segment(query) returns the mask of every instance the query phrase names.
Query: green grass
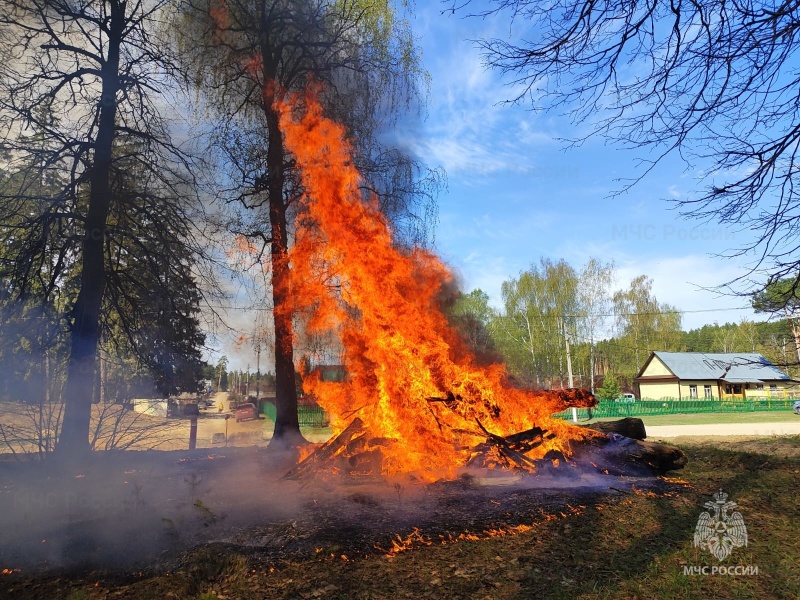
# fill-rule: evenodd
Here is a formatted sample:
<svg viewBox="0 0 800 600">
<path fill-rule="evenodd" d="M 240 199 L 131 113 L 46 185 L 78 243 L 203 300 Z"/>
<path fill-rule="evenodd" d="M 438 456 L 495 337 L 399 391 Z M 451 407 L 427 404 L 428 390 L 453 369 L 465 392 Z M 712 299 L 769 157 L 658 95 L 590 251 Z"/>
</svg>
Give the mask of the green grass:
<svg viewBox="0 0 800 600">
<path fill-rule="evenodd" d="M 636 417 L 642 419 L 646 426 L 671 425 L 713 424 L 744 423 L 800 422 L 800 416 L 788 410 L 781 412 L 773 412 L 719 413 L 702 413 L 648 416 Z M 579 425 L 601 421 L 617 420 L 618 417 L 605 418 L 579 421 Z"/>
</svg>

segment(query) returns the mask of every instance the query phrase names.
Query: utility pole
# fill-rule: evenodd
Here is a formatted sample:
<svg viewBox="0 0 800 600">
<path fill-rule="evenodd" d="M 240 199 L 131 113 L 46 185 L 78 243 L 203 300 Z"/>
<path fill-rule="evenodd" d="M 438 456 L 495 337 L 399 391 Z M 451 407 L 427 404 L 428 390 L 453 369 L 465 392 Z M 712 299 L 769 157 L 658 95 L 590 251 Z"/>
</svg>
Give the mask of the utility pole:
<svg viewBox="0 0 800 600">
<path fill-rule="evenodd" d="M 574 382 L 572 366 L 571 361 L 571 356 L 570 345 L 569 341 L 568 336 L 565 331 L 565 343 L 567 364 L 568 374 L 568 384 L 570 388 L 574 388 Z"/>
<path fill-rule="evenodd" d="M 256 402 L 258 402 L 260 395 L 260 355 L 261 349 L 260 342 L 258 342 L 255 347 L 257 360 L 256 386 Z"/>
<path fill-rule="evenodd" d="M 569 388 L 574 388 L 574 381 L 571 360 L 571 352 L 569 340 L 569 336 L 567 331 L 566 322 L 562 320 L 562 330 L 565 342 L 565 349 L 568 373 L 568 380 Z M 572 410 L 573 422 L 578 423 L 577 408 L 573 406 Z"/>
<path fill-rule="evenodd" d="M 594 343 L 593 335 L 591 335 L 589 343 L 590 355 L 590 390 L 593 395 L 595 392 L 595 379 L 596 363 Z"/>
</svg>

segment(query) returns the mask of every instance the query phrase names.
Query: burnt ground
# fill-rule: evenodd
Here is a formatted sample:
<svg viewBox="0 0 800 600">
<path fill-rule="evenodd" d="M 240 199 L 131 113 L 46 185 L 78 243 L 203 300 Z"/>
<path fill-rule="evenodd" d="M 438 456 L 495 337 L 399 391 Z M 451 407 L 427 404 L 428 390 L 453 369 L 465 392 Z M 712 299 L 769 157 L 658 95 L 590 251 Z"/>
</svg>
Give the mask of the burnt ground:
<svg viewBox="0 0 800 600">
<path fill-rule="evenodd" d="M 214 451 L 96 453 L 90 466 L 80 471 L 58 471 L 39 463 L 0 462 L 0 569 L 14 570 L 14 577 L 34 578 L 102 571 L 122 580 L 134 574 L 163 572 L 178 567 L 186 550 L 208 545 L 218 548 L 234 548 L 264 563 L 326 555 L 353 557 L 391 552 L 394 544 L 437 542 L 533 524 L 583 510 L 587 506 L 613 503 L 636 490 L 668 493 L 677 485 L 655 476 L 614 476 L 602 473 L 588 460 L 536 476 L 516 477 L 506 473 L 475 472 L 451 481 L 425 484 L 412 478 L 389 480 L 378 477 L 318 477 L 299 481 L 283 480 L 295 457 L 261 448 L 228 448 Z"/>
</svg>

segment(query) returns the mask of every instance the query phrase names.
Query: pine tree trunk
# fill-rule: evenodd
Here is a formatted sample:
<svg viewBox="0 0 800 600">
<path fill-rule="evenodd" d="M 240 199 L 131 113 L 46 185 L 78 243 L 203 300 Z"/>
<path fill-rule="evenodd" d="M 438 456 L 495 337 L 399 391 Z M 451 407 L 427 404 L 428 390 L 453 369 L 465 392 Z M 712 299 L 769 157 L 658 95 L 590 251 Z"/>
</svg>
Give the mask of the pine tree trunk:
<svg viewBox="0 0 800 600">
<path fill-rule="evenodd" d="M 56 452 L 60 458 L 72 461 L 79 461 L 87 458 L 91 450 L 88 437 L 100 324 L 100 313 L 105 287 L 104 237 L 111 202 L 110 173 L 116 114 L 116 94 L 119 88 L 119 71 L 120 49 L 124 23 L 124 6 L 116 0 L 110 3 L 111 13 L 107 59 L 101 70 L 102 85 L 97 134 L 90 176 L 89 204 L 86 217 L 84 238 L 82 244 L 80 285 L 73 313 L 74 319 L 71 325 L 70 351 L 64 395 L 65 399 L 64 418 Z"/>
</svg>

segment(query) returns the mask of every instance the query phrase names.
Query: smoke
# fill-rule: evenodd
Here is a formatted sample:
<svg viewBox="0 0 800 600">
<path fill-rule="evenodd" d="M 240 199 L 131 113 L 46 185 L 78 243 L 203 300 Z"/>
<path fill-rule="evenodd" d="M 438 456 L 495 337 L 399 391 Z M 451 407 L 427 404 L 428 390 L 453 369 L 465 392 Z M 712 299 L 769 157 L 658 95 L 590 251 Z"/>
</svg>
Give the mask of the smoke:
<svg viewBox="0 0 800 600">
<path fill-rule="evenodd" d="M 461 274 L 451 269 L 449 278 L 443 278 L 439 292 L 436 298 L 439 310 L 447 317 L 448 322 L 463 346 L 453 348 L 454 355 L 461 361 L 468 354 L 477 366 L 484 367 L 495 364 L 503 364 L 505 359 L 495 345 L 486 323 L 480 319 L 478 315 L 461 308 L 459 302 L 465 295 L 464 281 Z M 508 380 L 510 384 L 520 387 L 509 376 Z"/>
<path fill-rule="evenodd" d="M 424 483 L 412 476 L 326 476 L 316 471 L 300 480 L 282 479 L 297 459 L 294 454 L 254 448 L 228 448 L 217 451 L 97 453 L 85 471 L 57 471 L 43 463 L 0 463 L 0 567 L 19 570 L 29 576 L 52 572 L 84 573 L 96 568 L 127 572 L 160 567 L 169 568 L 187 550 L 213 542 L 257 549 L 259 556 L 280 559 L 294 556 L 306 558 L 320 552 L 352 557 L 391 549 L 399 537 L 415 531 L 438 543 L 507 526 L 530 525 L 548 515 L 567 513 L 573 506 L 605 499 L 636 487 L 643 490 L 666 485 L 652 476 L 623 478 L 599 472 L 598 455 L 588 455 L 554 469 L 544 467 L 535 475 L 487 469 L 465 469 L 453 480 Z"/>
<path fill-rule="evenodd" d="M 20 569 L 25 572 L 58 570 L 83 571 L 95 568 L 137 568 L 154 564 L 189 548 L 216 539 L 223 539 L 232 532 L 273 522 L 285 522 L 298 512 L 297 483 L 279 481 L 285 462 L 275 460 L 271 466 L 264 465 L 262 450 L 227 448 L 224 453 L 192 452 L 151 452 L 97 453 L 83 472 L 61 471 L 42 463 L 3 463 L 0 467 L 2 486 L 0 497 L 0 563 L 5 568 Z"/>
</svg>

